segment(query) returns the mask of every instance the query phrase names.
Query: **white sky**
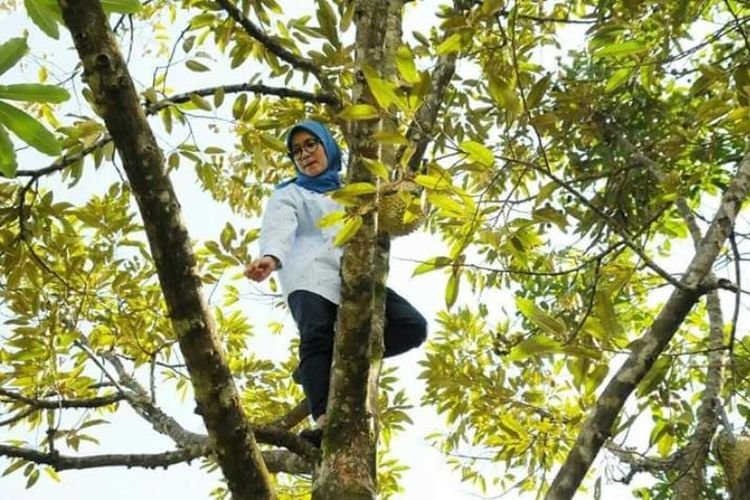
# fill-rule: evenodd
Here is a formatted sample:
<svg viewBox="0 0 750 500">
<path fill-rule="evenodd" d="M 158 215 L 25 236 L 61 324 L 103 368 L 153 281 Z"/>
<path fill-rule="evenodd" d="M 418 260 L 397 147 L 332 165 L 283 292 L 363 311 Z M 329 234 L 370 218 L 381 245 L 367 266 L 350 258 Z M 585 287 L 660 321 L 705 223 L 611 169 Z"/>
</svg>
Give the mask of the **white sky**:
<svg viewBox="0 0 750 500">
<path fill-rule="evenodd" d="M 205 499 L 218 482 L 218 473 L 208 474 L 194 466 L 181 465 L 162 470 L 112 468 L 61 472 L 62 482 L 57 484 L 44 475 L 33 489 L 24 490 L 25 479 L 19 472 L 0 479 L 0 500 L 63 499 L 85 500 L 151 498 Z M 424 436 L 444 428 L 444 424 L 431 408 L 417 408 L 409 413 L 415 424 L 392 440 L 393 454 L 412 468 L 403 474 L 402 485 L 406 491 L 395 499 L 472 499 L 480 497 L 478 490 L 461 482 L 460 477 L 445 464 L 445 457 L 424 442 Z M 394 240 L 389 284 L 414 304 L 430 321 L 443 306 L 444 277 L 439 272 L 411 278 L 414 264 L 398 258 L 422 259 L 440 254 L 441 243 L 433 237 L 418 235 Z M 124 403 L 107 431 L 95 430 L 102 446 L 83 443 L 80 454 L 162 452 L 175 447 L 172 442 L 156 433 Z M 192 237 L 199 240 L 217 239 L 226 219 L 231 221 L 236 228 L 256 227 L 259 222 L 243 220 L 213 202 L 207 194 L 202 193 L 184 167 L 173 178 Z M 284 321 L 287 325 L 282 336 L 262 337 L 269 350 L 267 356 L 284 353 L 288 342 L 296 333 L 290 320 L 284 313 L 250 299 L 242 299 L 256 325 L 261 326 L 271 320 Z M 96 172 L 88 168 L 79 186 L 69 189 L 51 180 L 42 182 L 45 187 L 54 187 L 57 197 L 80 201 L 106 188 L 115 176 L 111 169 L 103 168 Z M 423 386 L 416 376 L 421 370 L 417 363 L 423 356 L 423 348 L 386 362 L 387 366 L 399 365 L 400 376 L 412 404 L 418 405 Z M 174 69 L 169 84 L 178 92 L 223 83 L 236 83 L 243 79 L 224 70 L 206 74 L 190 73 L 180 76 Z M 163 391 L 160 395 L 160 405 L 186 427 L 203 433 L 202 421 L 192 413 L 192 402 L 183 403 Z M 38 28 L 31 28 L 29 42 L 33 53 L 38 54 L 46 47 L 54 51 L 56 65 L 72 67 L 73 50 L 60 51 L 59 47 L 70 47 L 69 42 L 54 42 L 40 34 Z M 423 31 L 435 21 L 431 14 L 440 2 L 428 0 L 408 11 L 405 32 Z M 24 15 L 0 13 L 0 41 L 21 34 L 27 22 Z M 223 137 L 207 131 L 198 135 L 202 147 L 224 141 L 229 151 L 235 138 L 227 132 Z M 603 494 L 626 499 L 631 488 L 604 482 Z M 139 66 L 130 64 L 141 84 L 151 80 L 152 66 L 145 63 Z M 181 135 L 177 131 L 170 138 L 163 132 L 158 119 L 151 119 L 160 140 L 176 145 Z M 26 82 L 35 80 L 36 66 L 30 58 L 25 58 L 29 70 L 22 77 Z M 12 435 L 23 437 L 33 443 L 43 439 L 42 429 L 31 435 L 16 432 Z M 22 164 L 19 168 L 36 168 L 49 164 L 48 159 L 37 159 L 31 164 Z M 512 297 L 497 295 L 491 298 L 493 305 L 512 303 Z M 523 497 L 513 491 L 504 498 L 534 498 L 531 494 Z M 9 461 L 0 457 L 0 472 L 7 467 Z M 466 302 L 472 299 L 464 293 L 458 300 Z M 8 82 L 13 82 L 18 73 L 9 73 Z M 548 47 L 544 52 L 551 62 L 553 58 Z M 591 498 L 590 494 L 582 493 L 575 498 Z M 242 293 L 253 291 L 248 282 Z M 138 51 L 136 47 L 133 60 L 138 61 Z M 82 112 L 72 107 L 70 113 Z M 0 434 L 0 441 L 10 437 Z M 193 124 L 204 128 L 196 119 Z M 430 323 L 434 332 L 437 325 Z M 491 496 L 501 492 L 490 491 Z"/>
</svg>

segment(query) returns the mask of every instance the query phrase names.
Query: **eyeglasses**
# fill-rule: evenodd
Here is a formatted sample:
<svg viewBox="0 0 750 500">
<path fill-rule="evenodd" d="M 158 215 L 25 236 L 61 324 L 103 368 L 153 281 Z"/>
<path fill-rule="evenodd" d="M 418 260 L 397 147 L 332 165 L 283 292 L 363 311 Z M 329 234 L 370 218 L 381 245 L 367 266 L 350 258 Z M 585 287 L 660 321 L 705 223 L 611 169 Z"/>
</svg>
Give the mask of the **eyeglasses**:
<svg viewBox="0 0 750 500">
<path fill-rule="evenodd" d="M 291 148 L 291 154 L 292 158 L 296 160 L 301 158 L 303 153 L 312 154 L 317 150 L 320 143 L 317 139 L 312 138 L 308 138 L 299 145 Z"/>
</svg>

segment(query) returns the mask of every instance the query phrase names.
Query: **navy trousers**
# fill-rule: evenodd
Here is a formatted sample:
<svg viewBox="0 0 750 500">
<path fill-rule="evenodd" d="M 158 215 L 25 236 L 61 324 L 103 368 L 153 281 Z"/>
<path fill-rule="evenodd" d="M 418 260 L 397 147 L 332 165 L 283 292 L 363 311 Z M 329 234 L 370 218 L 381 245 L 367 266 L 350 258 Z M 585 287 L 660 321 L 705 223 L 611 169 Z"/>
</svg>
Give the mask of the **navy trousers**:
<svg viewBox="0 0 750 500">
<path fill-rule="evenodd" d="M 334 328 L 338 305 L 310 291 L 299 290 L 289 294 L 288 301 L 292 314 L 300 333 L 300 338 L 298 374 L 314 420 L 325 413 L 328 395 L 333 351 Z M 399 354 L 420 345 L 427 337 L 427 323 L 423 316 L 407 301 L 389 288 L 386 299 L 384 336 L 385 358 Z"/>
</svg>

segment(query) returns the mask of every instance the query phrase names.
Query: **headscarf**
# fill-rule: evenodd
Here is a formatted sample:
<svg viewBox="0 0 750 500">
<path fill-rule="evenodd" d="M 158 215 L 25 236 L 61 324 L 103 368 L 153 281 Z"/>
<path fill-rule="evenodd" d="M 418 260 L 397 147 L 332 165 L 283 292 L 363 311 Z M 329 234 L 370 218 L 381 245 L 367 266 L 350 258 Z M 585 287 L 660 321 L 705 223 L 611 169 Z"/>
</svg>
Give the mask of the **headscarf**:
<svg viewBox="0 0 750 500">
<path fill-rule="evenodd" d="M 287 148 L 291 157 L 292 139 L 295 133 L 301 130 L 308 132 L 317 138 L 323 148 L 328 162 L 327 169 L 316 176 L 308 176 L 299 169 L 292 158 L 297 173 L 296 177 L 280 183 L 276 188 L 279 189 L 293 183 L 303 188 L 320 193 L 326 192 L 337 189 L 341 186 L 340 172 L 342 167 L 342 156 L 341 151 L 330 132 L 324 125 L 316 121 L 308 120 L 299 123 L 292 128 L 287 135 L 286 142 Z"/>
</svg>

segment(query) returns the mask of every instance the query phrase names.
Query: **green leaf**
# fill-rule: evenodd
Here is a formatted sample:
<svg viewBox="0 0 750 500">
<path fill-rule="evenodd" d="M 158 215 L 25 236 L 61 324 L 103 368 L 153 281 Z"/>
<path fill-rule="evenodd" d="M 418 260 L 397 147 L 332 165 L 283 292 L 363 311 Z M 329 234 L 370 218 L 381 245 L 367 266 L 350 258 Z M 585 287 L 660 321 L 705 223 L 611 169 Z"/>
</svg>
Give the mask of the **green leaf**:
<svg viewBox="0 0 750 500">
<path fill-rule="evenodd" d="M 428 202 L 442 210 L 442 214 L 451 217 L 462 217 L 466 211 L 464 205 L 456 201 L 451 195 L 438 192 L 432 192 L 428 194 Z"/>
<path fill-rule="evenodd" d="M 29 476 L 25 487 L 28 489 L 34 486 L 38 480 L 40 475 L 40 473 L 38 469 L 34 469 Z"/>
<path fill-rule="evenodd" d="M 375 70 L 369 66 L 365 65 L 363 69 L 363 73 L 370 89 L 378 104 L 383 109 L 388 109 L 393 103 L 404 112 L 408 111 L 408 106 L 404 95 L 398 89 L 394 83 L 380 78 Z"/>
<path fill-rule="evenodd" d="M 533 211 L 533 220 L 545 223 L 552 223 L 557 225 L 562 230 L 566 229 L 568 222 L 564 213 L 549 206 L 545 206 Z"/>
<path fill-rule="evenodd" d="M 336 236 L 333 242 L 334 246 L 341 246 L 348 242 L 357 232 L 360 228 L 362 226 L 363 220 L 361 216 L 356 215 L 349 218 Z"/>
<path fill-rule="evenodd" d="M 31 84 L 13 84 L 8 86 L 0 85 L 0 98 L 20 101 L 35 102 L 61 103 L 69 99 L 70 95 L 66 89 L 53 85 Z"/>
<path fill-rule="evenodd" d="M 191 93 L 189 96 L 190 102 L 196 106 L 197 108 L 202 109 L 206 111 L 211 111 L 213 108 L 209 101 L 195 93 Z"/>
<path fill-rule="evenodd" d="M 439 269 L 446 266 L 451 264 L 452 260 L 447 257 L 443 256 L 440 256 L 428 259 L 414 269 L 412 276 L 415 276 Z"/>
<path fill-rule="evenodd" d="M 446 286 L 445 293 L 445 300 L 446 308 L 449 309 L 452 307 L 457 299 L 459 289 L 460 281 L 460 273 L 457 267 L 449 278 Z"/>
<path fill-rule="evenodd" d="M 516 297 L 516 306 L 523 315 L 536 326 L 547 332 L 556 336 L 563 336 L 566 331 L 565 325 L 559 320 L 553 317 L 541 309 L 531 300 L 521 297 Z"/>
<path fill-rule="evenodd" d="M 248 98 L 247 94 L 242 93 L 235 100 L 232 107 L 232 114 L 235 119 L 240 119 L 244 113 Z"/>
<path fill-rule="evenodd" d="M 337 21 L 335 12 L 329 3 L 325 0 L 317 0 L 318 8 L 316 12 L 316 16 L 319 23 L 321 32 L 332 45 L 339 48 L 340 44 L 338 36 Z"/>
<path fill-rule="evenodd" d="M 387 180 L 389 179 L 389 174 L 388 169 L 385 164 L 379 161 L 366 158 L 362 158 L 365 167 L 374 175 L 382 179 Z"/>
<path fill-rule="evenodd" d="M 104 11 L 108 13 L 115 12 L 113 13 L 130 14 L 139 12 L 142 7 L 140 0 L 101 0 L 101 4 Z"/>
<path fill-rule="evenodd" d="M 532 356 L 540 356 L 562 352 L 562 345 L 557 341 L 548 337 L 540 335 L 535 335 L 524 340 L 512 348 L 508 357 L 511 361 L 520 361 Z"/>
<path fill-rule="evenodd" d="M 52 156 L 60 155 L 60 146 L 54 135 L 50 132 L 38 121 L 26 113 L 3 102 L 0 102 L 0 122 L 22 140 L 34 148 L 43 153 Z"/>
<path fill-rule="evenodd" d="M 12 463 L 8 468 L 6 468 L 2 475 L 3 477 L 8 475 L 21 468 L 28 463 L 26 460 L 20 459 L 18 459 Z"/>
<path fill-rule="evenodd" d="M 460 51 L 462 47 L 462 35 L 459 33 L 454 33 L 441 43 L 437 48 L 437 55 L 444 55 L 449 53 L 456 52 Z"/>
<path fill-rule="evenodd" d="M 542 98 L 548 89 L 551 77 L 551 73 L 542 78 L 533 85 L 526 98 L 526 103 L 529 110 L 536 108 L 541 101 Z"/>
<path fill-rule="evenodd" d="M 359 182 L 346 185 L 332 193 L 332 198 L 344 206 L 353 206 L 358 204 L 361 202 L 356 198 L 363 195 L 375 193 L 377 189 L 372 183 L 366 182 Z"/>
<path fill-rule="evenodd" d="M 417 175 L 415 178 L 415 182 L 420 185 L 426 188 L 431 190 L 448 189 L 452 187 L 450 180 L 446 177 L 437 177 L 430 175 Z"/>
<path fill-rule="evenodd" d="M 348 106 L 338 114 L 340 118 L 348 121 L 378 119 L 379 115 L 379 112 L 374 106 L 367 104 L 354 104 Z"/>
<path fill-rule="evenodd" d="M 460 144 L 459 149 L 467 154 L 471 160 L 485 167 L 491 167 L 494 163 L 495 159 L 492 151 L 482 144 L 474 141 L 465 141 Z"/>
<path fill-rule="evenodd" d="M 320 218 L 317 225 L 321 228 L 326 228 L 335 225 L 344 220 L 346 216 L 346 212 L 342 211 L 336 211 L 327 214 Z"/>
<path fill-rule="evenodd" d="M 484 0 L 481 5 L 481 9 L 482 14 L 489 16 L 494 14 L 503 8 L 505 4 L 505 0 Z"/>
<path fill-rule="evenodd" d="M 5 128 L 0 124 L 0 174 L 8 178 L 14 178 L 17 168 L 17 163 L 16 156 L 13 144 Z"/>
<path fill-rule="evenodd" d="M 55 39 L 59 39 L 59 30 L 57 25 L 61 18 L 59 7 L 56 2 L 52 3 L 41 0 L 24 0 L 25 7 L 29 16 L 36 25 L 48 36 Z"/>
<path fill-rule="evenodd" d="M 667 356 L 660 356 L 653 365 L 645 376 L 638 385 L 637 392 L 638 397 L 646 396 L 656 388 L 666 375 L 671 365 L 671 357 Z"/>
<path fill-rule="evenodd" d="M 61 480 L 57 472 L 53 468 L 49 467 L 45 467 L 44 470 L 47 475 L 56 482 L 61 482 Z"/>
<path fill-rule="evenodd" d="M 607 82 L 605 89 L 606 94 L 607 93 L 611 92 L 620 86 L 627 81 L 630 76 L 631 72 L 631 68 L 621 68 L 614 72 Z"/>
<path fill-rule="evenodd" d="M 349 2 L 346 6 L 343 14 L 341 17 L 339 25 L 340 27 L 340 31 L 343 33 L 347 31 L 351 25 L 354 16 L 356 3 L 354 2 Z"/>
<path fill-rule="evenodd" d="M 541 187 L 534 201 L 534 206 L 535 208 L 551 197 L 554 192 L 559 186 L 559 184 L 555 182 L 551 182 Z"/>
<path fill-rule="evenodd" d="M 197 72 L 207 72 L 211 70 L 211 68 L 196 60 L 190 59 L 185 62 L 185 66 L 192 71 Z"/>
<path fill-rule="evenodd" d="M 622 57 L 641 53 L 646 51 L 650 48 L 642 42 L 635 40 L 631 40 L 629 41 L 606 45 L 594 53 L 593 57 L 597 60 L 606 57 Z"/>
<path fill-rule="evenodd" d="M 372 135 L 373 139 L 382 144 L 404 145 L 408 145 L 409 142 L 402 134 L 395 132 L 380 131 Z"/>
<path fill-rule="evenodd" d="M 414 55 L 411 50 L 407 45 L 401 45 L 396 52 L 396 65 L 399 72 L 404 80 L 410 83 L 418 83 L 421 79 L 416 67 L 414 59 Z"/>
<path fill-rule="evenodd" d="M 367 182 L 356 182 L 346 185 L 336 192 L 343 196 L 358 196 L 375 193 L 377 189 L 374 184 Z"/>
<path fill-rule="evenodd" d="M 28 51 L 28 46 L 25 38 L 17 37 L 19 38 L 13 38 L 0 45 L 0 76 L 16 64 Z"/>
<path fill-rule="evenodd" d="M 171 108 L 168 106 L 160 110 L 159 114 L 166 132 L 171 135 L 173 125 Z"/>
</svg>

